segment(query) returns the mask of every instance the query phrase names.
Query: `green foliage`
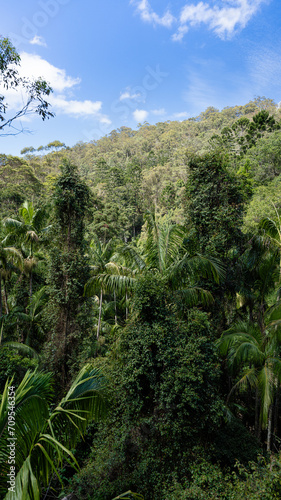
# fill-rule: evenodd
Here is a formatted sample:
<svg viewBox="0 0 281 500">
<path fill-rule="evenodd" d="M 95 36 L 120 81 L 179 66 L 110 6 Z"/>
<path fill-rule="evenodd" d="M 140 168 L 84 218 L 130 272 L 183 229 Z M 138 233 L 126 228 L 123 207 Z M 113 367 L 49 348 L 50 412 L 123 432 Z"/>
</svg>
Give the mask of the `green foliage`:
<svg viewBox="0 0 281 500">
<path fill-rule="evenodd" d="M 280 458 L 272 460 L 270 464 L 265 464 L 262 458 L 258 464 L 251 463 L 249 467 L 244 467 L 237 463 L 235 473 L 231 473 L 224 474 L 219 467 L 204 460 L 203 461 L 197 460 L 192 467 L 191 481 L 184 485 L 184 486 L 176 482 L 165 490 L 165 500 L 178 500 L 179 498 L 183 500 L 241 500 L 242 497 L 246 500 L 274 500 L 280 498 Z"/>
<path fill-rule="evenodd" d="M 240 227 L 242 223 L 244 198 L 242 190 L 237 179 L 230 175 L 227 170 L 227 159 L 220 153 L 217 152 L 213 153 L 209 153 L 201 157 L 194 157 L 189 160 L 189 174 L 187 186 L 187 215 L 188 219 L 196 230 L 199 238 L 200 244 L 204 251 L 212 253 L 221 257 L 225 257 L 231 248 L 235 245 L 241 244 L 241 232 Z"/>
<path fill-rule="evenodd" d="M 30 199 L 34 196 L 39 196 L 43 187 L 34 170 L 28 163 L 27 161 L 13 156 L 0 155 L 0 164 L 1 168 L 0 173 L 0 181 L 1 197 L 0 202 L 1 212 L 3 216 L 9 216 L 14 215 L 19 207 L 24 201 L 26 199 Z"/>
<path fill-rule="evenodd" d="M 264 420 L 272 414 L 273 445 L 278 447 L 280 355 L 279 336 L 280 308 L 276 301 L 280 277 L 280 228 L 275 228 L 279 207 L 280 141 L 279 122 L 281 113 L 270 99 L 258 98 L 246 105 L 219 110 L 210 107 L 194 119 L 140 126 L 137 132 L 124 126 L 99 140 L 68 148 L 57 140 L 39 148 L 24 148 L 25 159 L 0 155 L 1 213 L 6 216 L 1 236 L 2 246 L 0 301 L 2 305 L 0 365 L 0 381 L 3 385 L 5 371 L 19 384 L 27 369 L 39 361 L 18 356 L 15 352 L 31 355 L 37 350 L 44 365 L 55 376 L 58 400 L 69 387 L 71 378 L 89 359 L 106 373 L 112 410 L 106 422 L 91 427 L 84 442 L 76 449 L 79 425 L 74 425 L 65 445 L 70 454 L 61 447 L 72 420 L 77 423 L 76 407 L 64 413 L 56 407 L 60 423 L 56 429 L 48 408 L 56 441 L 32 433 L 43 419 L 45 410 L 30 412 L 22 427 L 31 429 L 26 438 L 36 444 L 36 453 L 23 457 L 16 483 L 23 496 L 39 497 L 39 488 L 47 486 L 44 473 L 50 478 L 54 470 L 51 461 L 47 467 L 37 445 L 42 445 L 62 478 L 69 482 L 69 491 L 81 499 L 109 500 L 134 496 L 157 500 L 183 498 L 236 500 L 280 496 L 279 461 L 242 468 L 250 460 L 256 461 L 258 445 L 253 433 L 263 442 L 266 436 L 257 420 L 262 406 Z M 224 347 L 223 374 L 212 340 L 228 329 Z M 67 459 L 74 465 L 80 456 L 86 459 L 82 470 L 72 481 Z M 254 228 L 260 216 L 264 219 L 258 236 L 249 235 L 249 244 L 241 231 L 243 220 L 245 232 Z M 221 404 L 234 384 L 244 390 L 236 393 L 236 403 Z M 233 332 L 236 323 L 255 327 L 251 330 Z M 265 314 L 266 306 L 275 304 L 270 321 Z M 84 435 L 87 427 L 81 412 L 79 420 Z M 68 393 L 68 402 L 62 399 L 63 409 L 67 409 L 73 394 Z M 236 475 L 232 469 L 237 458 L 241 464 Z M 220 150 L 210 151 L 209 141 L 213 142 Z M 7 260 L 7 249 L 14 252 L 13 258 Z M 269 209 L 271 199 L 277 207 Z M 23 258 L 14 259 L 21 250 Z"/>
<path fill-rule="evenodd" d="M 139 313 L 136 319 L 129 323 L 118 339 L 118 350 L 112 353 L 104 364 L 104 369 L 112 385 L 112 393 L 115 403 L 115 409 L 108 421 L 99 432 L 94 442 L 91 458 L 84 470 L 75 480 L 75 492 L 81 498 L 109 499 L 121 491 L 129 488 L 144 495 L 144 498 L 162 499 L 161 491 L 164 483 L 175 474 L 182 478 L 188 470 L 190 453 L 193 447 L 201 443 L 207 444 L 213 431 L 219 423 L 221 414 L 221 402 L 215 386 L 219 375 L 216 356 L 210 340 L 209 325 L 206 314 L 195 310 L 190 312 L 187 324 L 176 320 L 172 311 L 167 308 L 167 291 L 163 288 L 161 279 L 149 274 L 137 282 L 135 290 L 134 310 Z"/>
<path fill-rule="evenodd" d="M 224 127 L 221 132 L 221 135 L 216 135 L 212 136 L 211 143 L 214 147 L 220 147 L 224 149 L 234 156 L 242 156 L 251 148 L 256 145 L 258 139 L 259 139 L 267 132 L 272 132 L 279 129 L 280 125 L 275 120 L 274 116 L 270 115 L 269 111 L 263 109 L 254 115 L 251 122 L 247 117 L 241 117 L 229 127 Z"/>
<path fill-rule="evenodd" d="M 7 378 L 7 376 L 10 380 L 13 376 L 13 382 L 17 387 L 28 370 L 34 370 L 37 366 L 39 362 L 35 359 L 31 359 L 20 355 L 13 350 L 9 349 L 6 347 L 2 346 L 0 350 L 0 391 L 3 392 Z"/>
<path fill-rule="evenodd" d="M 85 221 L 90 204 L 90 192 L 85 183 L 81 180 L 76 167 L 66 160 L 62 167 L 61 176 L 57 179 L 53 196 L 54 204 L 54 210 L 52 228 L 53 244 L 50 250 L 50 262 L 48 280 L 48 289 L 49 301 L 45 316 L 49 328 L 51 332 L 49 337 L 50 341 L 46 347 L 46 355 L 47 363 L 52 366 L 55 373 L 61 377 L 62 385 L 66 384 L 70 370 L 74 371 L 79 361 L 78 354 L 82 334 L 87 334 L 91 325 L 91 319 L 86 309 L 87 301 L 84 296 L 84 287 L 89 278 L 89 267 L 88 260 L 85 254 L 86 247 L 84 235 L 85 231 Z"/>
<path fill-rule="evenodd" d="M 77 168 L 69 162 L 65 160 L 62 166 L 62 173 L 56 182 L 54 194 L 54 198 L 55 216 L 60 230 L 63 234 L 67 234 L 66 240 L 69 248 L 71 247 L 72 241 L 76 247 L 82 245 L 82 241 L 84 229 L 84 219 L 87 214 L 90 201 L 90 193 L 88 187 L 81 180 Z"/>
<path fill-rule="evenodd" d="M 265 185 L 261 185 L 256 187 L 254 191 L 253 196 L 249 203 L 244 217 L 242 230 L 246 233 L 250 233 L 257 232 L 260 220 L 265 217 L 275 218 L 275 210 L 274 205 L 279 209 L 281 206 L 280 187 L 281 189 L 281 176 L 279 175 Z"/>
</svg>

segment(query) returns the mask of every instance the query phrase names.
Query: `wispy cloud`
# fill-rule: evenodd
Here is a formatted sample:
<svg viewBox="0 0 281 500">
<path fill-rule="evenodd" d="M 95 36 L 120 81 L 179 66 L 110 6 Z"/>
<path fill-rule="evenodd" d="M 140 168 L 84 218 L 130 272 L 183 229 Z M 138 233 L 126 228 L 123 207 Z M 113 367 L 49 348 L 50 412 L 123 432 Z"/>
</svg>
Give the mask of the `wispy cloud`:
<svg viewBox="0 0 281 500">
<path fill-rule="evenodd" d="M 182 40 L 184 36 L 188 31 L 189 29 L 187 25 L 182 25 L 178 28 L 177 32 L 172 35 L 172 40 L 175 41 L 182 41 Z"/>
<path fill-rule="evenodd" d="M 260 44 L 255 47 L 250 53 L 248 57 L 249 75 L 250 73 L 251 82 L 256 94 L 261 94 L 270 87 L 276 86 L 279 87 L 279 83 L 281 78 L 280 43 L 275 48 L 271 47 L 269 48 L 265 47 Z"/>
<path fill-rule="evenodd" d="M 143 98 L 140 93 L 135 92 L 135 93 L 130 91 L 130 89 L 128 89 L 121 94 L 119 99 L 120 101 L 125 100 L 131 100 L 139 102 L 143 101 Z"/>
<path fill-rule="evenodd" d="M 180 120 L 178 121 L 184 120 L 190 117 L 191 116 L 190 113 L 186 112 L 177 112 L 179 113 L 175 113 L 172 115 L 172 119 L 173 119 Z"/>
<path fill-rule="evenodd" d="M 151 113 L 157 116 L 162 116 L 166 114 L 166 112 L 165 108 L 161 108 L 159 109 L 155 109 L 151 111 Z"/>
<path fill-rule="evenodd" d="M 149 113 L 145 110 L 141 110 L 137 109 L 133 112 L 134 119 L 138 122 L 144 122 L 147 118 Z"/>
<path fill-rule="evenodd" d="M 29 41 L 30 44 L 35 45 L 46 47 L 47 47 L 47 45 L 43 37 L 36 35 Z"/>
<path fill-rule="evenodd" d="M 147 0 L 131 0 L 132 4 L 136 5 L 137 11 L 143 21 L 161 25 L 170 28 L 176 23 L 178 26 L 177 30 L 172 36 L 172 41 L 181 41 L 190 28 L 204 25 L 222 39 L 229 39 L 238 31 L 244 28 L 250 20 L 257 12 L 262 4 L 270 0 L 210 0 L 209 3 L 201 1 L 197 3 L 186 3 L 179 14 L 176 18 L 168 9 L 162 18 L 154 11 Z"/>
<path fill-rule="evenodd" d="M 146 22 L 156 25 L 160 25 L 168 28 L 172 26 L 172 25 L 176 20 L 169 10 L 167 9 L 164 15 L 160 16 L 156 13 L 154 11 L 147 0 L 131 0 L 130 3 L 136 6 L 136 10 L 140 15 L 141 19 Z"/>
<path fill-rule="evenodd" d="M 219 95 L 220 90 L 218 90 L 214 84 L 210 82 L 195 71 L 190 71 L 188 75 L 188 83 L 187 87 L 183 93 L 183 99 L 186 104 L 185 107 L 187 107 L 189 112 L 189 116 L 193 116 L 196 115 L 209 106 L 213 106 L 217 107 L 219 100 L 218 93 Z"/>
</svg>

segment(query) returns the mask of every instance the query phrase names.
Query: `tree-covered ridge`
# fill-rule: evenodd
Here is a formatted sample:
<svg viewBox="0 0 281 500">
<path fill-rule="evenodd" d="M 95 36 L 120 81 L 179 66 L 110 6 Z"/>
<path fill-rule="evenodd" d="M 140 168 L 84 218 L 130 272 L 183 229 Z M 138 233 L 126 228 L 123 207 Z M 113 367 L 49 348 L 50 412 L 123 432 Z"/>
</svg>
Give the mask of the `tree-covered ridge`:
<svg viewBox="0 0 281 500">
<path fill-rule="evenodd" d="M 23 415 L 25 424 L 18 424 L 22 451 L 17 463 L 17 485 L 30 500 L 42 498 L 52 491 L 55 498 L 68 493 L 71 498 L 105 500 L 134 497 L 133 491 L 147 500 L 206 499 L 236 500 L 244 496 L 250 500 L 280 498 L 279 472 L 281 352 L 280 266 L 281 236 L 279 185 L 279 111 L 270 100 L 259 99 L 249 105 L 218 111 L 211 107 L 195 119 L 154 125 L 145 124 L 136 132 L 123 128 L 96 142 L 67 148 L 56 141 L 48 145 L 53 151 L 43 156 L 29 150 L 23 159 L 2 156 L 4 176 L 6 167 L 18 171 L 14 185 L 6 185 L 1 194 L 0 311 L 0 382 L 3 393 L 1 407 L 4 438 L 6 431 L 7 395 L 6 376 L 13 379 L 18 391 L 18 402 L 24 395 L 24 386 L 34 379 L 34 397 L 38 383 L 45 387 L 41 397 L 16 409 Z M 106 390 L 95 400 L 96 376 L 101 372 L 106 379 Z M 94 416 L 99 417 L 105 401 L 108 412 L 105 421 L 86 426 Z M 1 441 L 0 458 L 7 469 L 7 457 Z M 50 406 L 51 378 L 54 382 L 54 408 Z M 6 483 L 0 475 L 1 491 L 6 494 Z M 79 444 L 79 436 L 86 433 L 85 441 Z"/>
<path fill-rule="evenodd" d="M 255 187 L 274 180 L 280 173 L 279 159 L 279 109 L 271 99 L 259 98 L 245 105 L 226 108 L 221 111 L 211 107 L 197 117 L 180 122 L 161 122 L 155 125 L 144 124 L 136 131 L 124 126 L 99 140 L 86 143 L 79 143 L 70 149 L 58 140 L 41 147 L 36 151 L 30 146 L 23 150 L 24 160 L 2 156 L 2 163 L 7 165 L 5 180 L 5 190 L 7 202 L 14 208 L 34 195 L 43 197 L 52 191 L 54 181 L 59 173 L 59 166 L 64 156 L 77 165 L 84 179 L 93 191 L 98 209 L 95 215 L 95 229 L 108 240 L 113 236 L 119 236 L 126 240 L 139 233 L 142 225 L 145 211 L 153 209 L 181 224 L 184 219 L 183 207 L 184 185 L 187 178 L 186 157 L 195 154 L 203 154 L 213 148 L 219 147 L 231 155 L 233 174 L 248 176 Z M 15 181 L 10 182 L 12 168 Z"/>
</svg>

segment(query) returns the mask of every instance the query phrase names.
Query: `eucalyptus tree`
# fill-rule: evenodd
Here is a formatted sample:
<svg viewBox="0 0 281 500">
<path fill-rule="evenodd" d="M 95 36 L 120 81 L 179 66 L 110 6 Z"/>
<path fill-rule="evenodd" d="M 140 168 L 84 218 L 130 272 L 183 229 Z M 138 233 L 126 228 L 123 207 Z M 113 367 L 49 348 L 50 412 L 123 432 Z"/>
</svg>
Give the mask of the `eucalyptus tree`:
<svg viewBox="0 0 281 500">
<path fill-rule="evenodd" d="M 0 136 L 11 135 L 16 135 L 22 131 L 22 129 L 17 129 L 14 125 L 20 118 L 31 113 L 35 113 L 45 120 L 55 115 L 49 110 L 50 104 L 44 99 L 51 94 L 52 88 L 43 79 L 31 80 L 21 77 L 17 69 L 20 65 L 21 58 L 9 39 L 5 37 L 0 37 L 0 76 L 3 89 L 7 90 L 12 89 L 16 91 L 20 89 L 25 99 L 21 108 L 15 113 L 9 114 L 9 106 L 4 95 L 0 94 Z M 4 128 L 10 131 L 8 132 L 3 132 Z"/>
<path fill-rule="evenodd" d="M 72 452 L 80 438 L 84 436 L 89 421 L 101 419 L 105 415 L 106 405 L 104 395 L 105 381 L 100 372 L 87 364 L 80 371 L 70 387 L 67 393 L 56 406 L 51 405 L 53 393 L 53 382 L 51 373 L 27 372 L 17 389 L 12 386 L 12 380 L 7 381 L 1 400 L 0 411 L 0 460 L 1 464 L 0 487 L 1 499 L 10 500 L 17 498 L 35 500 L 41 499 L 42 488 L 50 488 L 53 475 L 58 476 L 59 482 L 63 485 L 60 469 L 66 462 L 77 471 L 79 466 Z M 16 474 L 15 483 L 8 492 L 7 475 L 10 471 L 9 459 L 10 449 L 6 444 L 11 443 L 9 431 L 9 398 L 14 397 L 14 406 L 15 424 L 13 431 L 17 437 L 15 459 L 14 457 Z"/>
</svg>

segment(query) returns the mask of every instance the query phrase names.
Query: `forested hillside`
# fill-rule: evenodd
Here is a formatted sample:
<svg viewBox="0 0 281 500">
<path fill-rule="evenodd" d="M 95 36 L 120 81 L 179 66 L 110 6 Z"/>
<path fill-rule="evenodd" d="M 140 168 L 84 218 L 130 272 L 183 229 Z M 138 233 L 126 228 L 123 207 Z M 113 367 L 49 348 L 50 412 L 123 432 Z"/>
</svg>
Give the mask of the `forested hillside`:
<svg viewBox="0 0 281 500">
<path fill-rule="evenodd" d="M 1 498 L 13 499 L 5 480 L 11 465 L 7 445 L 11 430 L 7 403 L 13 386 L 16 436 L 15 483 L 20 498 L 34 500 L 53 498 L 108 500 L 115 498 L 155 500 L 276 499 L 281 497 L 280 455 L 281 319 L 280 289 L 281 285 L 281 116 L 279 107 L 270 99 L 257 98 L 247 104 L 218 110 L 211 107 L 196 117 L 180 122 L 145 123 L 136 130 L 123 127 L 98 140 L 69 147 L 57 139 L 37 149 L 27 146 L 19 157 L 0 154 L 1 265 L 0 270 L 0 381 L 2 396 L 0 411 Z"/>
</svg>

